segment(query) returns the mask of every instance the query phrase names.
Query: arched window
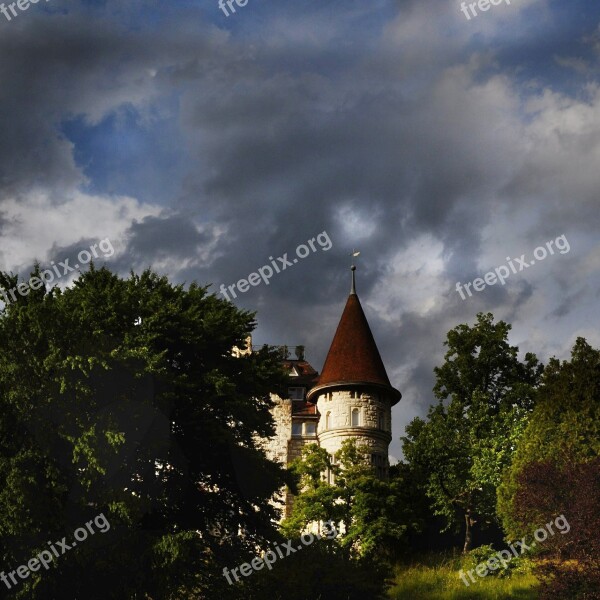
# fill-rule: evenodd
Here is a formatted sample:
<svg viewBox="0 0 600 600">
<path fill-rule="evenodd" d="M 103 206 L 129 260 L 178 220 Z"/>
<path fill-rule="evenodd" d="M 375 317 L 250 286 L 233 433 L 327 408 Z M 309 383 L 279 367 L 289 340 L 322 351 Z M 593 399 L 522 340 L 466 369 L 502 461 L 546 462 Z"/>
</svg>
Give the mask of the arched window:
<svg viewBox="0 0 600 600">
<path fill-rule="evenodd" d="M 352 427 L 356 427 L 360 426 L 360 412 L 358 408 L 353 408 L 351 414 L 351 423 Z"/>
<path fill-rule="evenodd" d="M 325 416 L 325 429 L 328 430 L 331 428 L 331 411 L 327 411 L 326 415 Z"/>
</svg>

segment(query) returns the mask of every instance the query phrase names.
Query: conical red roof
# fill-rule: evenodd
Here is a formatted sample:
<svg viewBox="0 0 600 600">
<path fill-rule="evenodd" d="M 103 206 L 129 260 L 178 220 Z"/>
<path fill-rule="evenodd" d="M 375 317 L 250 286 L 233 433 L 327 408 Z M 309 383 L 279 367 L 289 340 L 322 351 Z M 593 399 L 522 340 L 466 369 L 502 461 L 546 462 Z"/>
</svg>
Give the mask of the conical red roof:
<svg viewBox="0 0 600 600">
<path fill-rule="evenodd" d="M 334 337 L 317 385 L 320 386 L 335 382 L 360 382 L 377 384 L 391 387 L 385 368 L 358 297 L 355 293 L 351 293 L 348 299 Z"/>
</svg>

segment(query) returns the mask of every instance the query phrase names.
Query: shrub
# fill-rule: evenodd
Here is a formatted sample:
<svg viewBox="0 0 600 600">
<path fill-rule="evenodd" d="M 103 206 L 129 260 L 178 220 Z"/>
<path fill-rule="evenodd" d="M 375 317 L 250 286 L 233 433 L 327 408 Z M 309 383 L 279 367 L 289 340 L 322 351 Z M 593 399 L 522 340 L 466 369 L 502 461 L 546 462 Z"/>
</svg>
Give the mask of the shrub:
<svg viewBox="0 0 600 600">
<path fill-rule="evenodd" d="M 527 574 L 531 572 L 532 564 L 529 558 L 523 556 L 513 557 L 509 562 L 500 563 L 499 567 L 495 570 L 489 570 L 487 577 L 508 578 L 515 574 Z M 480 546 L 470 551 L 464 559 L 463 566 L 463 571 L 473 570 L 481 563 L 485 563 L 497 552 L 491 544 Z"/>
<path fill-rule="evenodd" d="M 545 559 L 539 562 L 536 573 L 542 579 L 541 600 L 553 600 L 557 598 L 569 598 L 575 600 L 600 600 L 600 535 L 600 457 L 588 462 L 582 463 L 569 462 L 566 466 L 560 467 L 551 462 L 533 463 L 525 467 L 519 478 L 519 487 L 514 499 L 515 516 L 523 527 L 544 523 L 558 515 L 564 514 L 571 529 L 563 535 L 549 536 L 541 548 Z"/>
<path fill-rule="evenodd" d="M 371 600 L 383 599 L 387 585 L 388 571 L 375 560 L 360 558 L 351 558 L 346 551 L 338 547 L 335 543 L 320 541 L 304 547 L 302 551 L 276 562 L 270 570 L 263 569 L 228 588 L 226 598 L 238 600 L 331 600 L 363 600 L 367 598 Z"/>
</svg>

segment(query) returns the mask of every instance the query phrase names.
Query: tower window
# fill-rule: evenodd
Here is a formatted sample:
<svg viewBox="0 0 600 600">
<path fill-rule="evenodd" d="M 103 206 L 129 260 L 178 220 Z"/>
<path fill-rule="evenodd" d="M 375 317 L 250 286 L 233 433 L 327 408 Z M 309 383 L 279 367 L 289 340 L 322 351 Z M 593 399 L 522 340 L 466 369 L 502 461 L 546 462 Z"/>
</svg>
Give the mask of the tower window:
<svg viewBox="0 0 600 600">
<path fill-rule="evenodd" d="M 357 408 L 353 408 L 351 414 L 351 423 L 352 427 L 356 427 L 360 426 L 360 410 Z"/>
<path fill-rule="evenodd" d="M 326 415 L 325 416 L 325 429 L 328 430 L 331 428 L 331 411 L 327 411 Z"/>
<path fill-rule="evenodd" d="M 383 412 L 381 411 L 379 412 L 378 413 L 378 427 L 380 430 L 384 430 L 385 428 L 385 416 Z"/>
<path fill-rule="evenodd" d="M 302 434 L 302 423 L 300 422 L 293 422 L 292 425 L 292 435 L 295 436 L 301 436 Z"/>
</svg>

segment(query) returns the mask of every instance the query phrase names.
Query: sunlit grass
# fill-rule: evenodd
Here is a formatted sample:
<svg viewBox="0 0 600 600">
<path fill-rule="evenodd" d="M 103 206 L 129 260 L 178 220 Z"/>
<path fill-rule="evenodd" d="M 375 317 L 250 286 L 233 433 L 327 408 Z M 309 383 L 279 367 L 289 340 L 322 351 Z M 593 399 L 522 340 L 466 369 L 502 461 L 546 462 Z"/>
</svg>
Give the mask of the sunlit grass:
<svg viewBox="0 0 600 600">
<path fill-rule="evenodd" d="M 476 583 L 472 583 L 467 587 L 458 576 L 461 568 L 461 557 L 451 557 L 440 555 L 434 555 L 426 558 L 422 563 L 409 565 L 399 565 L 396 569 L 394 577 L 394 584 L 389 592 L 389 598 L 393 600 L 432 600 L 436 599 L 453 600 L 502 600 L 506 599 L 533 600 L 537 597 L 538 580 L 532 575 L 528 573 L 523 574 L 517 573 L 511 577 L 502 579 L 490 576 L 477 579 Z"/>
</svg>

